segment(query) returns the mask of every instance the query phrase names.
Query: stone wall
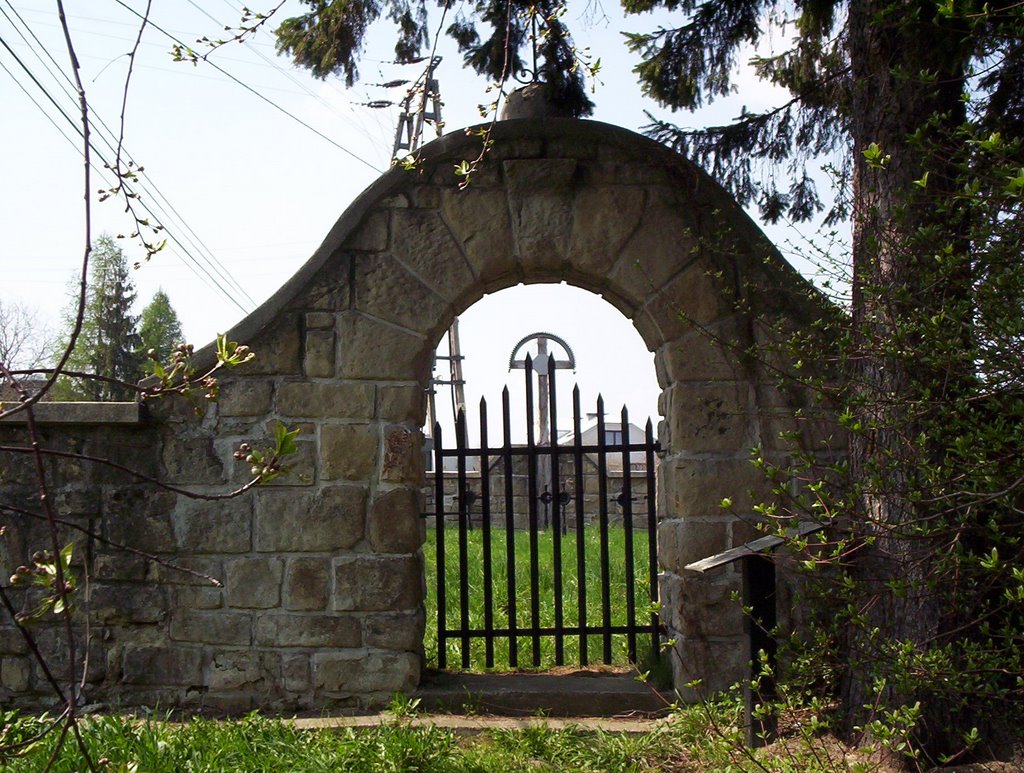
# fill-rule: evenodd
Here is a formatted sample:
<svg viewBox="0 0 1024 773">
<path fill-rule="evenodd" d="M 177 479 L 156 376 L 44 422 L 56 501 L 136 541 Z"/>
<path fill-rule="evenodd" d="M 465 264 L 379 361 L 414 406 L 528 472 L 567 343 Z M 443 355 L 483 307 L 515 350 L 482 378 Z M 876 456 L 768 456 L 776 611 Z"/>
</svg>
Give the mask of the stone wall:
<svg viewBox="0 0 1024 773">
<path fill-rule="evenodd" d="M 753 502 L 767 487 L 748 461 L 749 449 L 758 444 L 781 460 L 793 447 L 778 431 L 795 427 L 804 445 L 830 436 L 794 422 L 794 410 L 810 398 L 776 388 L 772 372 L 746 353 L 779 320 L 798 327 L 823 314 L 809 289 L 719 186 L 688 161 L 630 132 L 601 124 L 564 119 L 507 121 L 495 125 L 493 147 L 464 190 L 452 167 L 479 154 L 479 138 L 457 132 L 426 147 L 418 170 L 392 169 L 352 204 L 311 259 L 279 292 L 229 334 L 257 351 L 257 360 L 225 376 L 220 401 L 195 417 L 187 405 L 157 403 L 140 425 L 100 428 L 71 423 L 46 429 L 53 448 L 99 449 L 142 467 L 165 488 L 91 464 L 56 459 L 52 473 L 62 512 L 111 538 L 222 581 L 223 588 L 94 541 L 77 553 L 90 569 L 93 625 L 88 699 L 128 704 L 204 706 L 235 711 L 254 706 L 287 710 L 370 705 L 418 684 L 422 660 L 423 604 L 420 431 L 432 349 L 454 318 L 483 295 L 521 282 L 565 281 L 600 294 L 631 320 L 653 353 L 661 387 L 659 535 L 665 621 L 676 644 L 676 685 L 700 675 L 712 689 L 739 679 L 746 660 L 739 610 L 728 599 L 738 580 L 729 570 L 709 579 L 692 578 L 683 566 L 753 537 Z M 239 443 L 266 444 L 278 422 L 302 430 L 291 474 L 233 500 L 193 499 L 166 485 L 211 497 L 245 482 L 248 465 L 231 457 Z M 40 695 L 41 682 L 9 625 L 1 628 L 3 702 Z M 38 532 L 7 512 L 4 570 L 35 548 Z M 31 476 L 20 459 L 3 456 L 2 498 L 31 503 Z M 24 440 L 21 429 L 3 426 L 3 441 Z M 731 514 L 719 507 L 726 495 L 735 503 Z M 196 356 L 212 363 L 212 345 Z"/>
</svg>

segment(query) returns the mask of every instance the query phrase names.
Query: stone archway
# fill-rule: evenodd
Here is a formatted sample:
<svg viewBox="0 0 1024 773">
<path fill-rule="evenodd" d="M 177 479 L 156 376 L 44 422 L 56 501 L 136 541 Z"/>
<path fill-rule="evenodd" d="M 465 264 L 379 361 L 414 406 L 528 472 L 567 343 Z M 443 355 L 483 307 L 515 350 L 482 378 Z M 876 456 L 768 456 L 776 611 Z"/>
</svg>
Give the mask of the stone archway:
<svg viewBox="0 0 1024 773">
<path fill-rule="evenodd" d="M 766 489 L 748 459 L 751 446 L 786 451 L 776 440 L 782 397 L 756 363 L 741 354 L 757 341 L 758 317 L 789 317 L 795 325 L 820 316 L 806 285 L 723 190 L 695 166 L 661 146 L 616 127 L 573 120 L 533 119 L 497 123 L 490 152 L 463 190 L 453 167 L 479 153 L 479 139 L 458 133 L 429 144 L 416 171 L 392 170 L 366 191 L 340 219 L 314 257 L 279 293 L 231 335 L 273 355 L 261 367 L 274 378 L 271 412 L 284 421 L 311 423 L 311 471 L 317 497 L 338 487 L 359 487 L 367 497 L 366 552 L 354 554 L 352 573 L 395 591 L 388 599 L 358 599 L 334 589 L 334 611 L 419 603 L 416 487 L 420 484 L 419 435 L 432 346 L 457 315 L 485 294 L 519 283 L 564 281 L 600 294 L 631 320 L 655 356 L 664 419 L 658 433 L 666 453 L 661 463 L 659 505 L 664 617 L 677 641 L 677 686 L 699 675 L 714 690 L 741 677 L 747 657 L 739 611 L 727 603 L 736 578 L 702 581 L 684 576 L 683 565 L 750 539 L 755 531 L 741 516 L 753 516 L 750 492 Z M 257 521 L 281 516 L 257 499 Z M 334 584 L 344 584 L 344 559 L 334 557 Z M 730 496 L 741 518 L 723 514 L 720 502 Z M 412 661 L 402 686 L 416 682 Z"/>
<path fill-rule="evenodd" d="M 497 123 L 490 150 L 464 191 L 453 167 L 480 154 L 480 137 L 457 133 L 426 146 L 417 170 L 392 169 L 361 195 L 339 220 L 315 254 L 279 292 L 228 334 L 257 351 L 257 360 L 222 377 L 221 399 L 198 420 L 171 403 L 149 405 L 149 419 L 102 427 L 74 420 L 51 431 L 55 446 L 113 448 L 164 484 L 212 494 L 246 481 L 250 466 L 232 456 L 241 441 L 259 446 L 279 423 L 302 430 L 291 474 L 232 500 L 196 501 L 173 491 L 72 466 L 58 470 L 53 489 L 82 506 L 104 535 L 224 582 L 219 588 L 97 543 L 91 557 L 93 639 L 89 698 L 129 704 L 199 705 L 233 711 L 257 707 L 290 711 L 385 703 L 394 691 L 415 689 L 422 665 L 423 599 L 420 432 L 432 347 L 457 314 L 487 293 L 522 282 L 564 281 L 602 295 L 631 321 L 655 357 L 660 397 L 659 532 L 663 618 L 676 642 L 675 679 L 678 688 L 697 676 L 712 690 L 742 678 L 747 658 L 739 609 L 728 600 L 737 578 L 728 572 L 710 580 L 686 576 L 684 565 L 750 539 L 754 493 L 766 488 L 747 458 L 755 444 L 780 457 L 791 450 L 778 431 L 796 429 L 792 410 L 804 397 L 775 388 L 771 371 L 743 353 L 766 337 L 766 319 L 800 327 L 823 314 L 814 294 L 720 187 L 684 158 L 636 134 L 607 125 L 568 119 L 525 119 Z M 19 650 L 3 653 L 27 675 L 23 702 L 45 699 L 47 684 L 30 673 L 28 655 Z M 195 355 L 199 364 L 214 362 L 213 345 Z M 0 477 L 0 488 L 17 494 L 19 482 Z M 719 507 L 723 497 L 733 498 L 730 515 Z"/>
</svg>

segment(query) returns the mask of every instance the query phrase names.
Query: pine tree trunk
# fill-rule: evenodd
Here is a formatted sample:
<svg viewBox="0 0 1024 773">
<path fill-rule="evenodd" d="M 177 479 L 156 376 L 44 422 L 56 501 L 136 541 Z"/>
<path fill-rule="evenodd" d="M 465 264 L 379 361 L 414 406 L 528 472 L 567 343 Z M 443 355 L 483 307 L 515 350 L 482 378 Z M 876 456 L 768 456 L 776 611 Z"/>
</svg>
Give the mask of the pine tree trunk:
<svg viewBox="0 0 1024 773">
<path fill-rule="evenodd" d="M 914 235 L 936 217 L 915 183 L 926 173 L 940 186 L 944 171 L 910 141 L 910 135 L 942 116 L 939 124 L 957 123 L 961 114 L 962 67 L 954 35 L 936 24 L 934 4 L 902 1 L 852 0 L 849 13 L 849 47 L 854 84 L 850 107 L 854 159 L 853 268 L 853 321 L 856 349 L 852 371 L 858 417 L 866 431 L 852 434 L 850 460 L 854 483 L 861 485 L 854 532 L 870 539 L 858 555 L 854 574 L 867 592 L 861 597 L 867 624 L 850 631 L 851 661 L 842 696 L 851 729 L 871 720 L 876 702 L 889 708 L 913 704 L 921 695 L 889 679 L 880 691 L 872 683 L 872 670 L 884 669 L 885 656 L 878 654 L 887 642 L 899 642 L 920 650 L 935 638 L 942 615 L 940 599 L 929 590 L 929 573 L 935 542 L 927 538 L 911 538 L 907 531 L 923 515 L 908 497 L 920 448 L 906 441 L 919 435 L 913 396 L 932 376 L 904 352 L 908 347 L 893 347 L 926 293 L 935 293 L 934 278 L 915 253 Z M 930 702 L 916 740 L 929 750 L 942 734 L 930 715 L 943 709 Z M 880 148 L 881 158 L 873 161 L 865 156 L 873 142 Z M 921 74 L 927 71 L 939 76 L 933 83 Z M 894 582 L 906 592 L 894 592 Z"/>
</svg>

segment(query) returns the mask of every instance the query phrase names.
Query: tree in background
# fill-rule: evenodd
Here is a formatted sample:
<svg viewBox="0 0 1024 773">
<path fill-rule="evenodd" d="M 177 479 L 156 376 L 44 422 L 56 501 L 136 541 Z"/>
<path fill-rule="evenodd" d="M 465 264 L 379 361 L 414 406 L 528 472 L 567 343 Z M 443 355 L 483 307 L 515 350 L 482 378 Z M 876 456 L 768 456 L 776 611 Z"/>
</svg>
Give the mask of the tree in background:
<svg viewBox="0 0 1024 773">
<path fill-rule="evenodd" d="M 137 295 L 130 277 L 127 260 L 122 250 L 110 236 L 104 235 L 98 238 L 93 246 L 89 274 L 89 283 L 82 328 L 78 343 L 68 362 L 67 371 L 83 373 L 102 377 L 98 379 L 76 379 L 70 375 L 62 380 L 55 394 L 57 399 L 103 401 L 134 399 L 134 390 L 127 386 L 135 383 L 143 376 L 141 347 L 142 343 L 137 327 L 138 318 L 131 313 Z M 66 313 L 68 331 L 72 328 L 73 319 Z"/>
<path fill-rule="evenodd" d="M 157 290 L 149 304 L 143 309 L 139 322 L 139 332 L 142 350 L 147 353 L 150 361 L 165 362 L 169 360 L 173 348 L 184 341 L 181 325 L 177 314 L 170 303 L 169 298 L 162 288 Z"/>
<path fill-rule="evenodd" d="M 52 343 L 49 339 L 50 333 L 40 320 L 37 313 L 23 303 L 0 300 L 0 362 L 13 369 L 31 369 L 41 367 L 48 356 Z"/>
</svg>

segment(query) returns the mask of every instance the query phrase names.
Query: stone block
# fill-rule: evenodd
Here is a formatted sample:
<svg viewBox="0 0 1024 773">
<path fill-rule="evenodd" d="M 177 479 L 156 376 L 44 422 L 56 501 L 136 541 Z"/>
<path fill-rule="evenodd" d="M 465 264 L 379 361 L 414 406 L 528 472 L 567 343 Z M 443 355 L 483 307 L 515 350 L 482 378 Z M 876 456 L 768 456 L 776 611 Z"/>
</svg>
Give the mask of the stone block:
<svg viewBox="0 0 1024 773">
<path fill-rule="evenodd" d="M 187 609 L 175 609 L 171 615 L 169 631 L 171 640 L 198 643 L 247 646 L 251 644 L 252 621 L 249 614 L 220 611 L 198 611 Z"/>
<path fill-rule="evenodd" d="M 750 515 L 754 504 L 770 499 L 771 485 L 763 471 L 759 470 L 747 459 L 700 459 L 675 457 L 664 461 L 661 466 L 662 481 L 668 496 L 674 501 L 671 512 L 694 516 Z M 732 507 L 726 509 L 722 507 L 723 500 L 729 498 Z"/>
<path fill-rule="evenodd" d="M 421 427 L 425 419 L 426 392 L 418 385 L 407 386 L 382 386 L 378 388 L 378 403 L 376 417 L 384 421 L 395 423 L 407 422 Z"/>
<path fill-rule="evenodd" d="M 550 274 L 554 276 L 563 270 L 567 262 L 573 227 L 573 176 L 578 162 L 572 159 L 532 159 L 507 161 L 502 164 L 509 197 L 509 208 L 517 256 L 523 268 L 524 276 L 535 279 Z"/>
<path fill-rule="evenodd" d="M 423 576 L 422 557 L 418 555 L 395 557 L 381 557 L 361 555 L 350 556 L 334 559 L 334 609 L 341 611 L 396 611 L 412 609 L 423 602 Z"/>
<path fill-rule="evenodd" d="M 366 383 L 300 383 L 282 383 L 277 392 L 277 411 L 280 416 L 293 418 L 366 419 L 372 418 L 374 411 L 374 385 Z"/>
<path fill-rule="evenodd" d="M 744 618 L 741 601 L 738 595 L 741 589 L 736 575 L 725 574 L 713 577 L 689 573 L 681 579 L 678 620 L 681 625 L 680 630 L 685 638 L 704 639 L 718 637 L 741 637 L 744 631 Z"/>
<path fill-rule="evenodd" d="M 150 579 L 158 584 L 179 585 L 202 587 L 216 587 L 223 573 L 223 565 L 220 558 L 205 556 L 175 556 L 171 565 L 151 565 L 150 574 Z"/>
<path fill-rule="evenodd" d="M 714 694 L 725 690 L 749 677 L 750 658 L 746 643 L 742 638 L 722 640 L 690 640 L 677 636 L 672 659 L 673 667 L 673 684 L 685 702 L 695 702 L 711 698 Z M 696 680 L 701 680 L 697 689 L 686 686 Z"/>
<path fill-rule="evenodd" d="M 223 592 L 222 588 L 212 587 L 178 586 L 173 589 L 174 607 L 185 609 L 220 609 L 223 605 Z"/>
<path fill-rule="evenodd" d="M 292 692 L 302 692 L 308 690 L 311 685 L 310 674 L 310 657 L 305 654 L 290 654 L 282 656 L 281 667 L 282 683 L 285 690 Z"/>
<path fill-rule="evenodd" d="M 425 538 L 425 524 L 420 516 L 419 493 L 416 489 L 398 488 L 377 495 L 370 506 L 367 531 L 368 539 L 373 550 L 380 553 L 412 553 L 419 550 Z"/>
<path fill-rule="evenodd" d="M 456 302 L 476 280 L 445 222 L 435 209 L 395 210 L 392 216 L 392 234 L 390 252 L 406 268 L 437 294 L 451 303 Z"/>
<path fill-rule="evenodd" d="M 731 318 L 703 329 L 697 329 L 688 334 L 665 343 L 658 352 L 658 357 L 664 364 L 668 381 L 677 382 L 706 381 L 741 381 L 751 375 L 745 363 L 746 346 L 740 327 L 740 320 Z"/>
<path fill-rule="evenodd" d="M 355 309 L 359 311 L 417 333 L 433 336 L 447 326 L 447 321 L 455 316 L 446 300 L 390 256 L 358 258 L 355 271 Z"/>
<path fill-rule="evenodd" d="M 279 606 L 281 597 L 281 585 L 283 573 L 283 563 L 278 559 L 269 557 L 230 559 L 226 564 L 226 597 L 228 606 L 239 608 L 269 608 Z"/>
<path fill-rule="evenodd" d="M 609 186 L 586 187 L 576 192 L 573 204 L 573 223 L 569 254 L 572 266 L 583 275 L 603 277 L 611 270 L 622 248 L 638 226 L 642 215 L 646 197 L 642 187 Z"/>
<path fill-rule="evenodd" d="M 333 331 L 317 330 L 307 330 L 304 339 L 303 369 L 306 376 L 311 378 L 322 377 L 331 377 L 335 375 L 335 337 Z"/>
<path fill-rule="evenodd" d="M 165 553 L 174 551 L 176 547 L 171 520 L 171 513 L 175 506 L 178 495 L 168 492 L 156 490 L 149 486 L 134 486 L 107 490 L 104 495 L 103 510 L 103 531 L 108 540 L 150 553 Z"/>
<path fill-rule="evenodd" d="M 313 558 L 293 558 L 288 561 L 285 574 L 284 597 L 284 608 L 291 610 L 309 611 L 326 609 L 330 593 L 330 564 L 327 559 Z"/>
<path fill-rule="evenodd" d="M 175 433 L 165 434 L 162 451 L 162 460 L 165 471 L 164 482 L 183 485 L 216 485 L 226 482 L 224 461 L 215 454 L 214 440 L 212 436 L 185 437 Z"/>
<path fill-rule="evenodd" d="M 698 257 L 698 241 L 693 235 L 694 217 L 673 201 L 672 194 L 665 196 L 654 190 L 649 195 L 642 222 L 624 246 L 609 276 L 609 287 L 631 303 L 641 304 L 663 287 L 675 274 Z"/>
<path fill-rule="evenodd" d="M 420 659 L 417 654 L 374 650 L 362 650 L 350 653 L 325 653 L 313 655 L 313 682 L 316 690 L 328 693 L 356 694 L 375 692 L 407 692 L 415 688 L 419 681 Z"/>
<path fill-rule="evenodd" d="M 362 639 L 360 623 L 358 617 L 343 615 L 301 615 L 267 614 L 260 617 L 256 623 L 256 646 L 289 647 L 346 648 L 359 647 Z"/>
<path fill-rule="evenodd" d="M 15 693 L 24 693 L 29 687 L 31 670 L 28 659 L 22 657 L 16 658 L 8 656 L 0 660 L 0 686 Z"/>
<path fill-rule="evenodd" d="M 652 320 L 659 333 L 659 340 L 666 341 L 690 335 L 702 327 L 708 327 L 736 313 L 735 302 L 728 297 L 728 289 L 725 285 L 726 279 L 708 273 L 703 264 L 698 263 L 685 269 L 649 296 L 643 310 Z"/>
<path fill-rule="evenodd" d="M 333 424 L 320 427 L 320 473 L 322 481 L 341 480 L 364 481 L 371 477 L 375 469 L 379 440 L 376 426 L 369 424 Z"/>
<path fill-rule="evenodd" d="M 383 455 L 380 476 L 381 480 L 391 483 L 423 486 L 422 435 L 418 429 L 414 431 L 402 426 L 390 426 L 385 429 Z"/>
<path fill-rule="evenodd" d="M 164 588 L 142 585 L 95 583 L 91 586 L 90 607 L 94 621 L 102 623 L 155 623 L 164 619 L 167 613 L 167 598 Z"/>
<path fill-rule="evenodd" d="M 280 657 L 277 653 L 259 652 L 242 652 L 230 651 L 214 654 L 208 670 L 207 685 L 211 691 L 240 691 L 247 694 L 265 692 L 273 690 L 279 682 L 278 675 L 280 671 Z"/>
<path fill-rule="evenodd" d="M 295 452 L 285 457 L 279 474 L 263 485 L 269 487 L 286 487 L 309 486 L 314 485 L 316 478 L 316 461 L 317 457 L 316 444 L 311 429 L 310 434 L 300 434 L 295 443 Z M 289 423 L 289 427 L 296 426 Z"/>
<path fill-rule="evenodd" d="M 368 614 L 362 618 L 363 640 L 364 645 L 375 648 L 413 652 L 419 652 L 422 646 L 425 622 L 425 614 L 422 608 L 407 612 Z"/>
<path fill-rule="evenodd" d="M 144 580 L 148 577 L 150 563 L 148 559 L 119 551 L 108 553 L 102 553 L 94 556 L 92 573 L 94 581 L 110 580 L 115 581 L 139 581 Z M 100 549 L 113 550 L 104 546 L 100 546 Z"/>
<path fill-rule="evenodd" d="M 489 285 L 503 278 L 519 277 L 519 269 L 512 252 L 513 243 L 508 201 L 504 191 L 481 189 L 474 184 L 465 189 L 447 188 L 443 191 L 441 204 L 445 219 L 459 243 L 480 283 Z"/>
<path fill-rule="evenodd" d="M 271 409 L 271 398 L 273 383 L 270 379 L 261 379 L 241 378 L 236 380 L 222 381 L 218 401 L 219 414 L 223 417 L 243 417 L 262 416 L 268 414 Z"/>
<path fill-rule="evenodd" d="M 327 312 L 309 312 L 304 315 L 304 324 L 306 330 L 333 330 L 335 323 L 335 314 Z"/>
<path fill-rule="evenodd" d="M 192 500 L 183 497 L 179 499 L 172 518 L 177 545 L 183 551 L 191 553 L 232 553 L 245 552 L 251 549 L 253 498 L 247 494 L 232 499 L 212 501 Z"/>
<path fill-rule="evenodd" d="M 673 519 L 660 521 L 658 528 L 658 547 L 659 563 L 663 569 L 674 574 L 681 575 L 686 573 L 685 566 L 696 561 L 715 555 L 731 547 L 727 519 L 708 521 L 692 519 Z"/>
<path fill-rule="evenodd" d="M 129 644 L 124 647 L 122 665 L 122 681 L 129 685 L 143 685 L 160 686 L 179 685 L 186 686 L 203 684 L 202 669 L 203 659 L 201 650 L 181 647 L 171 647 L 155 645 L 135 645 Z"/>
<path fill-rule="evenodd" d="M 23 654 L 28 652 L 28 646 L 21 632 L 15 628 L 2 627 L 0 630 L 0 655 L 5 655 Z"/>
<path fill-rule="evenodd" d="M 343 245 L 346 250 L 377 252 L 386 250 L 388 242 L 388 213 L 384 210 L 371 210 L 363 219 L 361 223 L 348 235 Z"/>
<path fill-rule="evenodd" d="M 670 425 L 669 452 L 707 453 L 711 452 L 732 455 L 749 450 L 757 443 L 757 417 L 753 407 L 752 390 L 748 384 L 741 382 L 714 382 L 710 383 L 678 383 L 669 388 L 669 417 Z"/>
<path fill-rule="evenodd" d="M 242 343 L 247 344 L 255 354 L 254 358 L 244 366 L 246 375 L 272 375 L 276 376 L 289 375 L 298 375 L 301 371 L 301 351 L 300 320 L 297 314 L 283 313 L 277 317 L 270 328 L 262 331 L 251 341 Z"/>
<path fill-rule="evenodd" d="M 343 317 L 340 346 L 341 377 L 349 379 L 370 379 L 394 381 L 419 381 L 428 377 L 433 348 L 431 341 L 425 336 L 358 314 L 350 314 Z"/>
<path fill-rule="evenodd" d="M 256 550 L 264 552 L 307 551 L 331 551 L 351 548 L 363 537 L 366 506 L 366 492 L 362 486 L 330 486 L 314 492 L 259 491 L 256 519 Z"/>
</svg>

